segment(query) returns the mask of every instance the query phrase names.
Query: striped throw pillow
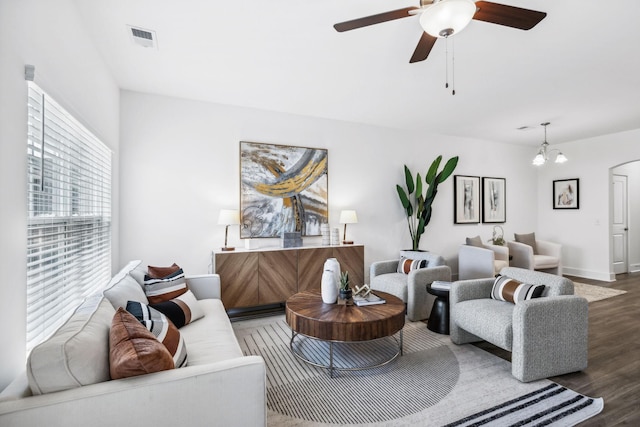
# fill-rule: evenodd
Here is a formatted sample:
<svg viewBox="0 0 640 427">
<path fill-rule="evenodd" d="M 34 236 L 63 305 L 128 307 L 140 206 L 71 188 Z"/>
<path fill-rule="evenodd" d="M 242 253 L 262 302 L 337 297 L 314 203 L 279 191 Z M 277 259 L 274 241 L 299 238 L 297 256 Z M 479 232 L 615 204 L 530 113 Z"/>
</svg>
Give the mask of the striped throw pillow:
<svg viewBox="0 0 640 427">
<path fill-rule="evenodd" d="M 189 289 L 186 292 L 171 300 L 155 304 L 151 304 L 152 307 L 164 314 L 170 319 L 177 328 L 179 328 L 196 320 L 204 316 L 204 312 L 200 306 L 194 294 Z"/>
<path fill-rule="evenodd" d="M 177 270 L 163 277 L 154 277 L 148 273 L 144 278 L 144 283 L 145 293 L 150 304 L 153 304 L 168 301 L 186 292 L 188 288 L 186 282 L 184 273 L 181 267 L 177 269 Z"/>
<path fill-rule="evenodd" d="M 174 324 L 161 312 L 140 302 L 128 301 L 126 310 L 130 313 L 156 337 L 167 349 L 172 356 L 176 369 L 187 365 L 187 351 L 185 342 L 180 332 Z"/>
<path fill-rule="evenodd" d="M 523 301 L 541 297 L 545 287 L 544 285 L 535 285 L 525 284 L 511 278 L 497 274 L 491 293 L 491 298 L 516 304 Z"/>
<path fill-rule="evenodd" d="M 412 271 L 422 268 L 426 268 L 428 264 L 427 260 L 421 259 L 415 260 L 403 257 L 402 256 L 398 264 L 397 272 L 400 273 L 408 274 Z"/>
</svg>

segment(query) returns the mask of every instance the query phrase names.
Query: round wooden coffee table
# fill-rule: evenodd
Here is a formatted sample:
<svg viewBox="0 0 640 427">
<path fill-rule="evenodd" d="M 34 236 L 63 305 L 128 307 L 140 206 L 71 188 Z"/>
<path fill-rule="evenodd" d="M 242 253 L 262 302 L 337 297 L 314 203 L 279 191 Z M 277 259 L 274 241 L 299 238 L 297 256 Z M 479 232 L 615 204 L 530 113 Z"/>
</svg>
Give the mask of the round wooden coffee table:
<svg viewBox="0 0 640 427">
<path fill-rule="evenodd" d="M 305 291 L 291 296 L 286 302 L 286 320 L 292 331 L 290 347 L 294 355 L 308 363 L 328 369 L 332 378 L 334 370 L 353 370 L 366 369 L 380 366 L 390 362 L 402 354 L 402 331 L 405 321 L 405 305 L 403 301 L 393 295 L 378 291 L 374 292 L 387 301 L 383 304 L 365 306 L 330 304 L 323 303 L 320 291 Z M 397 344 L 397 349 L 388 357 L 381 361 L 369 364 L 345 367 L 335 367 L 334 362 L 334 344 L 349 344 L 384 339 L 392 336 Z M 323 363 L 304 354 L 296 343 L 296 338 L 301 339 L 308 338 L 328 342 L 329 363 Z M 399 331 L 399 338 L 393 337 Z"/>
</svg>

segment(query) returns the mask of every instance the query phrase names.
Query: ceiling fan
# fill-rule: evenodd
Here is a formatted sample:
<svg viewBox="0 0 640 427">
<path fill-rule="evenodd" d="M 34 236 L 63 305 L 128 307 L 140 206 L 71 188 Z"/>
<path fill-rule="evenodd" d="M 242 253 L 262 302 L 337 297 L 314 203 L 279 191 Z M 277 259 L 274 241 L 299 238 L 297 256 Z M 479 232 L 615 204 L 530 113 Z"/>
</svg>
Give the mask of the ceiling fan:
<svg viewBox="0 0 640 427">
<path fill-rule="evenodd" d="M 416 48 L 409 62 L 412 63 L 426 60 L 437 38 L 446 38 L 462 30 L 472 19 L 524 30 L 529 30 L 546 17 L 547 13 L 507 5 L 484 1 L 460 0 L 420 0 L 420 7 L 408 7 L 335 24 L 334 28 L 339 32 L 347 31 L 415 15 L 420 15 L 420 23 L 424 30 Z"/>
</svg>

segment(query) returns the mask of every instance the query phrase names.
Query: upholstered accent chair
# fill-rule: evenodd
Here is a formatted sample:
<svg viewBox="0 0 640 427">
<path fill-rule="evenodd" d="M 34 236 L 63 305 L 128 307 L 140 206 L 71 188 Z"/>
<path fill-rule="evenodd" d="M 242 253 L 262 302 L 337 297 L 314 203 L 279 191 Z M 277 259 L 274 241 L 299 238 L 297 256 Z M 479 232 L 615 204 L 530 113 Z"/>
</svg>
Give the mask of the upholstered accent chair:
<svg viewBox="0 0 640 427">
<path fill-rule="evenodd" d="M 530 285 L 545 285 L 541 297 L 513 303 L 490 298 L 495 279 L 481 279 L 452 282 L 450 293 L 450 338 L 456 345 L 480 341 L 487 341 L 512 353 L 512 375 L 523 383 L 582 370 L 587 367 L 588 338 L 588 309 L 587 300 L 574 294 L 574 286 L 570 280 L 559 276 L 520 268 L 508 267 L 501 270 L 502 275 Z"/>
<path fill-rule="evenodd" d="M 557 243 L 536 239 L 534 233 L 530 233 L 522 235 L 516 234 L 516 241 L 511 241 L 507 242 L 509 253 L 513 258 L 510 262 L 510 266 L 533 270 L 538 270 L 557 275 L 562 276 L 562 266 L 561 259 L 562 245 Z"/>
<path fill-rule="evenodd" d="M 373 262 L 370 267 L 370 289 L 386 292 L 396 296 L 407 304 L 407 316 L 410 321 L 418 321 L 428 319 L 435 297 L 427 293 L 426 286 L 436 280 L 443 281 L 451 281 L 451 270 L 445 263 L 444 258 L 436 254 L 428 252 L 401 251 L 401 259 Z M 399 272 L 399 264 L 401 260 L 405 261 L 409 260 L 426 261 L 421 268 L 407 269 L 407 273 Z"/>
<path fill-rule="evenodd" d="M 463 280 L 494 277 L 502 268 L 509 266 L 509 249 L 507 246 L 489 245 L 475 246 L 466 244 L 460 246 L 458 254 L 458 279 Z"/>
</svg>

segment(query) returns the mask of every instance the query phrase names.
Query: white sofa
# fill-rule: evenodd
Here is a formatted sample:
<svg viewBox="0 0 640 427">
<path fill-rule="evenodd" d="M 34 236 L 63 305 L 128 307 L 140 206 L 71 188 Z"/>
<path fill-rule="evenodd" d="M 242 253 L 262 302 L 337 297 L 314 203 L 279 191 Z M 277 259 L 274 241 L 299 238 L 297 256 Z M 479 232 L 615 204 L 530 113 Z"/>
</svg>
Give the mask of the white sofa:
<svg viewBox="0 0 640 427">
<path fill-rule="evenodd" d="M 116 308 L 139 293 L 142 288 L 138 281 L 144 272 L 140 261 L 132 261 L 115 276 L 103 294 L 88 298 L 73 315 L 43 347 L 53 344 L 54 351 L 44 352 L 41 347 L 36 354 L 47 357 L 30 357 L 26 371 L 20 374 L 0 395 L 0 427 L 46 426 L 93 426 L 134 425 L 165 426 L 181 425 L 200 426 L 266 426 L 266 382 L 264 360 L 258 356 L 243 356 L 220 297 L 220 284 L 218 275 L 206 275 L 187 277 L 188 287 L 195 295 L 205 316 L 182 327 L 180 331 L 187 347 L 188 359 L 186 367 L 116 380 L 109 380 L 108 331 Z"/>
</svg>

